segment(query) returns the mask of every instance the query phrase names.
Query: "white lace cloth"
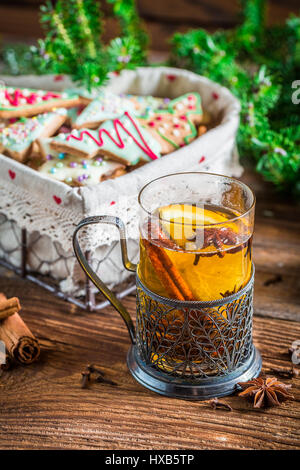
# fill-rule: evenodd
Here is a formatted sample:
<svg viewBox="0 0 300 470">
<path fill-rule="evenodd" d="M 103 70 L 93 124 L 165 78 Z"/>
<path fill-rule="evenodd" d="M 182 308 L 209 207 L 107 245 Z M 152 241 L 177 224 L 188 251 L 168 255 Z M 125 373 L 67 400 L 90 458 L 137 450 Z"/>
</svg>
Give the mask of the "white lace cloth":
<svg viewBox="0 0 300 470">
<path fill-rule="evenodd" d="M 61 281 L 61 288 L 67 293 L 78 292 L 78 282 L 84 278 L 73 256 L 71 241 L 74 228 L 81 219 L 88 216 L 105 214 L 118 216 L 125 221 L 130 247 L 130 254 L 135 261 L 138 255 L 138 213 L 137 194 L 146 183 L 157 177 L 180 171 L 209 171 L 222 174 L 239 176 L 242 172 L 235 149 L 235 136 L 239 120 L 239 103 L 227 89 L 205 78 L 188 71 L 164 67 L 148 67 L 130 71 L 124 71 L 121 75 L 111 78 L 107 86 L 112 92 L 159 96 L 173 98 L 188 92 L 196 91 L 201 94 L 203 106 L 220 124 L 185 147 L 114 180 L 108 180 L 98 185 L 78 188 L 72 188 L 63 183 L 51 179 L 5 156 L 0 155 L 0 211 L 5 217 L 0 225 L 0 255 L 16 265 L 20 263 L 20 251 L 12 249 L 12 228 L 8 221 L 15 221 L 14 228 L 26 228 L 29 234 L 29 249 L 28 267 L 41 273 L 46 273 Z M 119 283 L 127 277 L 127 273 L 121 265 L 120 249 L 117 243 L 118 231 L 113 226 L 102 225 L 89 228 L 81 237 L 82 247 L 86 250 L 92 250 L 96 269 L 101 269 L 101 278 L 111 286 Z M 56 90 L 71 86 L 69 79 L 65 77 L 60 82 L 53 76 L 28 76 L 24 77 L 0 77 L 3 82 L 8 85 Z"/>
</svg>

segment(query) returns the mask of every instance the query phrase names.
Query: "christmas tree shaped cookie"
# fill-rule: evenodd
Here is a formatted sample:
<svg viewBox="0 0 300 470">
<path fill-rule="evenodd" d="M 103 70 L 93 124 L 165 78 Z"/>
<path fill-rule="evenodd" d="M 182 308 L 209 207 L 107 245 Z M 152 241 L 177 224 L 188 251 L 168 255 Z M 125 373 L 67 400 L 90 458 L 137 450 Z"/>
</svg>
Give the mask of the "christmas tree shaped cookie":
<svg viewBox="0 0 300 470">
<path fill-rule="evenodd" d="M 69 134 L 60 134 L 53 139 L 50 145 L 52 149 L 61 152 L 67 152 L 80 157 L 92 158 L 99 154 L 106 156 L 111 159 L 126 165 L 134 165 L 144 160 L 144 162 L 154 160 L 160 157 L 161 146 L 157 139 L 149 133 L 147 129 L 143 128 L 139 123 L 127 110 L 122 117 L 107 121 L 97 130 L 84 129 L 82 130 L 74 130 Z"/>
<path fill-rule="evenodd" d="M 138 118 L 141 125 L 147 129 L 151 134 L 160 144 L 162 154 L 167 154 L 179 148 L 188 144 L 198 136 L 197 130 L 196 126 L 200 124 L 203 116 L 201 104 L 201 99 L 199 93 L 188 93 L 170 101 L 169 106 L 165 109 L 150 110 L 145 115 Z"/>
<path fill-rule="evenodd" d="M 30 152 L 33 144 L 38 138 L 52 136 L 66 119 L 66 110 L 62 108 L 55 112 L 40 114 L 31 118 L 22 118 L 14 123 L 0 130 L 0 151 L 5 153 L 9 156 L 19 161 L 24 161 Z"/>
<path fill-rule="evenodd" d="M 79 105 L 80 103 L 80 99 L 78 95 L 64 92 L 61 93 L 34 89 L 8 87 L 2 86 L 0 89 L 0 118 L 2 119 L 24 117 L 32 116 L 54 110 L 54 108 L 67 108 Z"/>
</svg>

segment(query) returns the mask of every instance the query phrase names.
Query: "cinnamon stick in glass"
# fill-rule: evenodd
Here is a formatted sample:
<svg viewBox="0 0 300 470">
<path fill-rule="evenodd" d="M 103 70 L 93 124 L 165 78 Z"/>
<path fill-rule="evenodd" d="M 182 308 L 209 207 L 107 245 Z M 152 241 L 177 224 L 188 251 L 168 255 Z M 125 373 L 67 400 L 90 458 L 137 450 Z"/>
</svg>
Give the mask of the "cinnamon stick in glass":
<svg viewBox="0 0 300 470">
<path fill-rule="evenodd" d="M 192 292 L 178 270 L 171 261 L 169 257 L 162 247 L 166 246 L 170 248 L 176 248 L 176 244 L 166 236 L 161 228 L 157 225 L 148 225 L 148 230 L 158 241 L 162 243 L 162 246 L 156 245 L 145 239 L 142 239 L 153 267 L 158 277 L 169 293 L 174 298 L 181 301 L 185 300 L 190 301 L 194 300 Z"/>
<path fill-rule="evenodd" d="M 0 338 L 4 343 L 8 354 L 18 362 L 24 364 L 30 364 L 37 360 L 40 354 L 40 347 L 38 342 L 17 312 L 17 302 L 10 302 L 10 308 L 15 308 L 15 313 L 11 314 L 0 322 Z M 5 305 L 5 301 L 9 302 L 13 299 L 6 299 L 4 294 L 0 293 L 0 305 Z"/>
</svg>

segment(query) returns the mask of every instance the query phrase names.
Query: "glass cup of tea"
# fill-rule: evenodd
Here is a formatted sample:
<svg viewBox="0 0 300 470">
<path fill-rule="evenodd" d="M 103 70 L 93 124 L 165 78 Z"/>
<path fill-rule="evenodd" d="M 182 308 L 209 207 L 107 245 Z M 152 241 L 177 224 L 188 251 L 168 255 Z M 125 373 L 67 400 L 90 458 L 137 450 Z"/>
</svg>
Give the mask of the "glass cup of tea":
<svg viewBox="0 0 300 470">
<path fill-rule="evenodd" d="M 231 393 L 237 381 L 248 380 L 258 374 L 261 366 L 261 359 L 252 342 L 253 287 L 252 239 L 254 223 L 255 196 L 249 187 L 236 179 L 215 174 L 194 172 L 173 174 L 153 180 L 142 189 L 138 197 L 139 206 L 140 256 L 138 265 L 131 264 L 127 257 L 125 226 L 120 219 L 110 216 L 98 216 L 85 219 L 78 225 L 74 234 L 74 250 L 81 266 L 92 281 L 119 312 L 127 325 L 133 345 L 128 355 L 128 365 L 135 378 L 149 388 L 163 394 L 188 398 L 204 398 Z M 82 253 L 77 238 L 78 230 L 91 223 L 107 223 L 116 225 L 120 230 L 123 261 L 126 268 L 136 272 L 137 296 L 136 332 L 129 314 L 122 304 L 93 271 Z"/>
</svg>

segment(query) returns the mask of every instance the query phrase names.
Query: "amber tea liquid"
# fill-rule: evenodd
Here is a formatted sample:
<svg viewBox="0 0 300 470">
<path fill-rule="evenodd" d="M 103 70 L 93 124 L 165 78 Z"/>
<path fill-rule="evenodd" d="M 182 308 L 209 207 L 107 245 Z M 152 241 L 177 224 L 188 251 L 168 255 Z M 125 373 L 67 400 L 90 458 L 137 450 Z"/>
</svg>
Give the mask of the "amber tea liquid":
<svg viewBox="0 0 300 470">
<path fill-rule="evenodd" d="M 180 300 L 195 300 L 204 301 L 215 300 L 229 295 L 238 291 L 249 281 L 251 273 L 251 259 L 252 253 L 250 232 L 244 222 L 236 218 L 240 215 L 235 211 L 216 206 L 210 206 L 198 207 L 194 204 L 173 204 L 158 209 L 153 213 L 153 217 L 148 220 L 141 229 L 140 250 L 140 258 L 138 273 L 143 284 L 152 291 L 164 297 L 173 298 Z"/>
</svg>

